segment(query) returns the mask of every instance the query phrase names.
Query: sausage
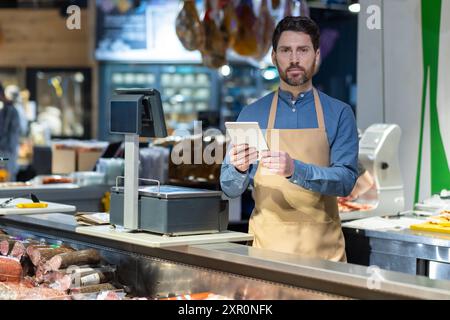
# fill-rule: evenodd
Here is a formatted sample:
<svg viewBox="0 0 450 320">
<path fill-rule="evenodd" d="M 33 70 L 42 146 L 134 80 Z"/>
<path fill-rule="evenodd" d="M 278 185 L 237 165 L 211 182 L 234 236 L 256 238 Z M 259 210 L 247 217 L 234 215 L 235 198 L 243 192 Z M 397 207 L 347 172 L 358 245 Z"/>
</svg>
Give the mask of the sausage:
<svg viewBox="0 0 450 320">
<path fill-rule="evenodd" d="M 11 239 L 4 239 L 0 241 L 0 254 L 4 256 L 7 256 L 12 248 L 15 242 L 15 240 Z"/>
<path fill-rule="evenodd" d="M 118 289 L 111 284 L 109 283 L 104 283 L 102 284 L 90 285 L 82 287 L 72 288 L 70 291 L 71 294 L 87 293 L 91 293 L 105 291 L 112 290 L 116 290 Z"/>
<path fill-rule="evenodd" d="M 30 259 L 35 266 L 36 266 L 41 262 L 45 262 L 55 256 L 59 254 L 73 251 L 75 250 L 69 247 L 57 247 L 46 245 L 30 245 L 27 249 L 27 253 L 30 258 Z"/>
<path fill-rule="evenodd" d="M 0 254 L 3 255 L 8 255 L 15 241 L 15 238 L 11 236 L 3 234 L 0 234 Z"/>
<path fill-rule="evenodd" d="M 92 265 L 96 265 L 101 261 L 101 257 L 98 251 L 94 249 L 88 249 L 84 250 L 62 253 L 57 255 L 48 260 L 45 267 L 46 271 L 55 271 L 61 269 L 66 268 L 72 265 L 86 265 L 84 264 Z"/>
<path fill-rule="evenodd" d="M 24 245 L 21 241 L 15 241 L 10 253 L 11 256 L 16 258 L 20 261 L 23 255 L 26 253 L 26 249 Z"/>
<path fill-rule="evenodd" d="M 44 263 L 40 263 L 36 266 L 35 271 L 35 280 L 37 283 L 41 283 L 45 281 L 46 270 L 45 269 L 45 265 Z"/>
<path fill-rule="evenodd" d="M 7 254 L 13 255 L 17 257 L 20 255 L 22 256 L 26 253 L 25 249 L 30 245 L 38 242 L 32 239 L 18 240 L 18 238 L 13 236 L 5 235 L 0 234 L 0 254 L 5 255 L 9 255 Z M 15 245 L 15 250 L 14 248 Z"/>
<path fill-rule="evenodd" d="M 22 276 L 22 267 L 19 260 L 13 257 L 10 257 L 0 256 L 0 281 L 4 281 L 19 282 Z"/>
<path fill-rule="evenodd" d="M 65 177 L 47 177 L 42 179 L 42 184 L 49 184 L 66 183 L 72 183 L 73 181 L 73 179 Z"/>
<path fill-rule="evenodd" d="M 33 251 L 39 248 L 49 248 L 52 246 L 44 244 L 40 244 L 36 243 L 38 244 L 32 244 L 27 247 L 26 251 L 27 255 L 31 258 L 34 254 Z"/>
</svg>

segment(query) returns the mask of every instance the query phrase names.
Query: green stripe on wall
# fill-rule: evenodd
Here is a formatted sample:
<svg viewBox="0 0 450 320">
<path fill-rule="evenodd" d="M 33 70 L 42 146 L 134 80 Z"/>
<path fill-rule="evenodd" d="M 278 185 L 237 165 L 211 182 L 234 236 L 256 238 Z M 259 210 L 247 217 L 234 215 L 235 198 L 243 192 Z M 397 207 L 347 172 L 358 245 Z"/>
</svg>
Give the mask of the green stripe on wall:
<svg viewBox="0 0 450 320">
<path fill-rule="evenodd" d="M 429 98 L 430 112 L 430 129 L 431 187 L 432 194 L 438 193 L 443 189 L 450 188 L 450 171 L 448 165 L 448 160 L 445 151 L 440 131 L 437 107 L 437 96 L 439 64 L 439 49 L 440 29 L 442 0 L 421 0 L 422 24 L 423 65 L 424 71 L 421 113 L 420 136 L 418 162 L 416 179 L 415 198 L 415 204 L 419 201 L 421 165 L 422 159 L 424 122 L 426 99 Z M 426 96 L 428 84 L 430 88 L 429 97 Z"/>
</svg>

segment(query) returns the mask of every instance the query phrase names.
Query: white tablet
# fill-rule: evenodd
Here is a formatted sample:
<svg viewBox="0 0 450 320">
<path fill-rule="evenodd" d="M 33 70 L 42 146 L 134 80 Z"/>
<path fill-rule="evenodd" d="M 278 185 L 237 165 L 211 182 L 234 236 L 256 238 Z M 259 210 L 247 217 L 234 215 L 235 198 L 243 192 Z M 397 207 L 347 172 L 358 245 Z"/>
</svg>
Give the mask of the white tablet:
<svg viewBox="0 0 450 320">
<path fill-rule="evenodd" d="M 227 134 L 230 138 L 233 144 L 234 145 L 247 143 L 250 147 L 254 147 L 259 153 L 260 156 L 262 151 L 269 150 L 267 143 L 263 134 L 259 126 L 258 122 L 225 122 L 225 126 L 227 130 Z"/>
</svg>

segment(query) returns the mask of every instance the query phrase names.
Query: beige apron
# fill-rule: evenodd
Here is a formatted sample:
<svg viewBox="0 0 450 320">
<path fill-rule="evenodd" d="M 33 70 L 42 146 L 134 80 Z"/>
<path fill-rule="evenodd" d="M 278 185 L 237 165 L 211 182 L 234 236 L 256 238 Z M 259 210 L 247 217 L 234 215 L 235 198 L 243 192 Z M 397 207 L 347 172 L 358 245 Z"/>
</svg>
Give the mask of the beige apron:
<svg viewBox="0 0 450 320">
<path fill-rule="evenodd" d="M 291 182 L 286 178 L 278 175 L 272 174 L 260 164 L 254 178 L 254 190 L 255 208 L 249 221 L 249 233 L 254 235 L 253 246 L 283 252 L 335 261 L 346 261 L 345 248 L 345 242 L 341 227 L 336 197 L 324 195 L 303 188 Z M 271 151 L 286 151 L 292 158 L 311 164 L 328 167 L 330 150 L 324 123 L 322 106 L 316 89 L 313 89 L 318 128 L 306 129 L 273 129 L 278 102 L 278 92 L 274 93 L 267 128 L 266 136 Z M 278 135 L 278 149 L 270 140 Z"/>
</svg>

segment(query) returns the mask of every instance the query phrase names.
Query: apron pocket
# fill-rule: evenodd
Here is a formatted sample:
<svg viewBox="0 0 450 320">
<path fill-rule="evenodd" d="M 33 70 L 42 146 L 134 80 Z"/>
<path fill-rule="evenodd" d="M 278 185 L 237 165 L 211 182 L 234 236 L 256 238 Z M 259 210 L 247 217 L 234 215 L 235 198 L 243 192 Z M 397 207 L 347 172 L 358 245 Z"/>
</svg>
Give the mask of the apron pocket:
<svg viewBox="0 0 450 320">
<path fill-rule="evenodd" d="M 316 207 L 320 206 L 320 203 L 322 195 L 319 193 L 308 190 L 298 186 L 293 186 L 295 187 L 290 186 L 289 188 L 285 188 L 283 192 L 285 196 L 286 200 L 293 208 L 312 207 Z"/>
<path fill-rule="evenodd" d="M 334 220 L 330 214 L 332 215 L 332 212 L 328 212 L 324 200 L 324 196 L 319 193 L 315 192 L 299 187 L 291 188 L 286 188 L 284 195 L 285 199 L 296 212 L 297 210 L 299 215 L 308 216 L 311 222 L 320 223 L 328 223 Z"/>
</svg>

